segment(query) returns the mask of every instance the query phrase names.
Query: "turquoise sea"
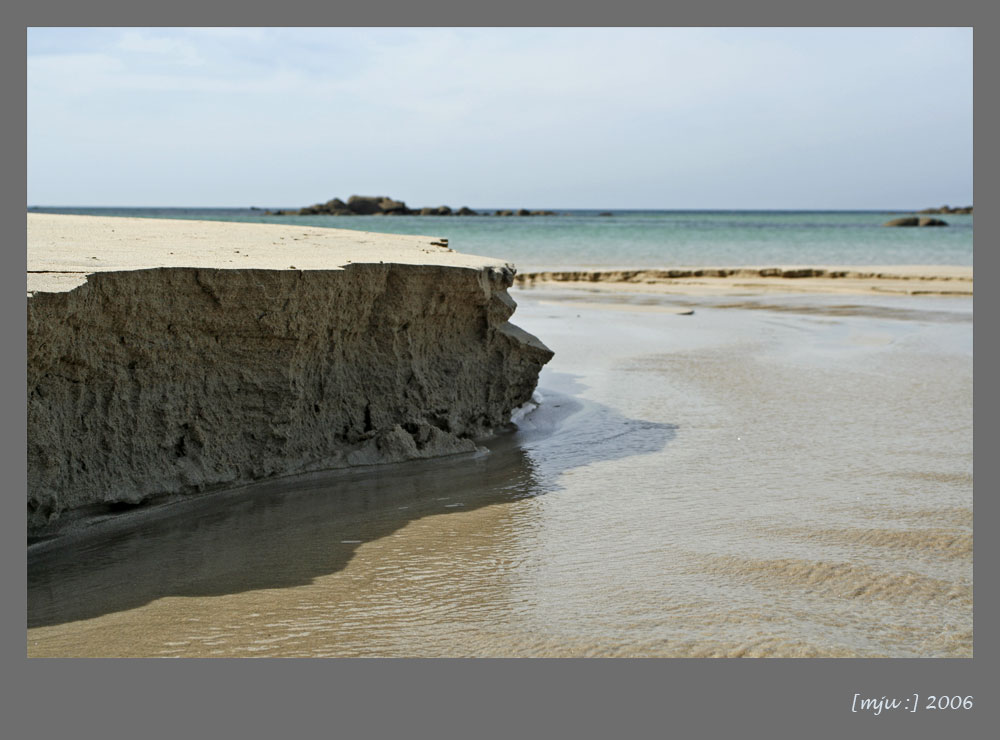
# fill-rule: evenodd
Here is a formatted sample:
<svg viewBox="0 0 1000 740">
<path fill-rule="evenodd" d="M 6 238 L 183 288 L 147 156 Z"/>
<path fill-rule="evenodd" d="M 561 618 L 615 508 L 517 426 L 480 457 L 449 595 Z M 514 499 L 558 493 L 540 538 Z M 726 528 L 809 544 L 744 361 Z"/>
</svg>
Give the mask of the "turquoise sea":
<svg viewBox="0 0 1000 740">
<path fill-rule="evenodd" d="M 693 266 L 840 265 L 973 265 L 973 215 L 944 215 L 946 228 L 885 228 L 881 224 L 902 214 L 895 211 L 612 211 L 609 217 L 596 210 L 566 210 L 555 216 L 510 217 L 362 216 L 265 216 L 261 210 L 214 208 L 109 208 L 31 207 L 28 212 L 66 213 L 134 217 L 191 219 L 305 225 L 380 232 L 446 237 L 456 251 L 504 259 L 513 262 L 521 272 L 542 269 Z"/>
</svg>

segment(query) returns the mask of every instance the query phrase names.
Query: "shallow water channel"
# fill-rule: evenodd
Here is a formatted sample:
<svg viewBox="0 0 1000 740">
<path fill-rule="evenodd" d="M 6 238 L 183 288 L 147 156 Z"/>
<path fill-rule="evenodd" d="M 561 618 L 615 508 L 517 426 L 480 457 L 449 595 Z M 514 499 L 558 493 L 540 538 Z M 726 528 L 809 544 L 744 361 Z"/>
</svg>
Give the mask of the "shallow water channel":
<svg viewBox="0 0 1000 740">
<path fill-rule="evenodd" d="M 176 504 L 140 509 L 28 550 L 28 649 L 30 656 L 972 656 L 972 303 L 969 299 L 858 296 L 660 297 L 521 290 L 514 320 L 557 352 L 540 381 L 541 404 L 513 432 L 490 440 L 488 454 L 281 480 Z"/>
</svg>

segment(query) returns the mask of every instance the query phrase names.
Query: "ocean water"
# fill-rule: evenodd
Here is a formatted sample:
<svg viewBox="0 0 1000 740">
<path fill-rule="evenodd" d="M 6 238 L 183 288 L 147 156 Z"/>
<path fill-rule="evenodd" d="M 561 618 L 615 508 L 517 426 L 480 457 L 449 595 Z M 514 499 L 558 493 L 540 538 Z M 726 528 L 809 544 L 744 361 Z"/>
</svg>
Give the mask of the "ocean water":
<svg viewBox="0 0 1000 740">
<path fill-rule="evenodd" d="M 509 217 L 264 216 L 262 211 L 243 209 L 72 208 L 29 208 L 29 212 L 67 213 L 158 218 L 173 218 L 307 225 L 392 233 L 448 237 L 450 246 L 460 252 L 498 258 L 513 262 L 521 272 L 548 269 L 566 269 L 694 266 L 847 265 L 973 265 L 973 215 L 940 215 L 950 226 L 942 228 L 886 228 L 881 225 L 900 213 L 887 211 L 825 212 L 786 211 L 611 211 L 612 216 L 599 216 L 600 211 L 570 210 L 555 216 Z"/>
<path fill-rule="evenodd" d="M 518 431 L 489 440 L 489 454 L 272 482 L 158 509 L 138 510 L 61 542 L 40 543 L 28 550 L 28 656 L 590 656 L 971 657 L 973 650 L 973 508 L 972 299 L 917 296 L 624 297 L 535 289 L 514 291 L 517 323 L 542 338 L 556 353 L 541 375 L 539 405 L 520 421 Z"/>
</svg>

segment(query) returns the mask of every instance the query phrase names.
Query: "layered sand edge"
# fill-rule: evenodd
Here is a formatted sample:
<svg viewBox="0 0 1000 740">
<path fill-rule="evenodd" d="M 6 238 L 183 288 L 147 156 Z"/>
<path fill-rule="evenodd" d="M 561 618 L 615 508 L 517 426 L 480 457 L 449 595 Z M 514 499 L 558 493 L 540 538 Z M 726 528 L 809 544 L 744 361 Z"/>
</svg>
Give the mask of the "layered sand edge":
<svg viewBox="0 0 1000 740">
<path fill-rule="evenodd" d="M 516 275 L 515 284 L 522 288 L 557 286 L 606 293 L 633 292 L 687 295 L 748 295 L 772 293 L 895 294 L 908 295 L 973 296 L 973 267 L 940 265 L 841 266 L 818 266 L 786 265 L 782 266 L 698 267 L 681 267 L 658 269 L 582 270 L 529 272 Z"/>
<path fill-rule="evenodd" d="M 475 452 L 477 439 L 508 423 L 513 410 L 531 398 L 541 368 L 553 355 L 539 340 L 507 322 L 516 306 L 507 293 L 515 271 L 503 261 L 456 253 L 440 238 L 252 224 L 29 214 L 27 244 L 27 384 L 28 532 L 42 536 L 71 514 L 244 485 L 254 481 L 300 473 Z"/>
</svg>

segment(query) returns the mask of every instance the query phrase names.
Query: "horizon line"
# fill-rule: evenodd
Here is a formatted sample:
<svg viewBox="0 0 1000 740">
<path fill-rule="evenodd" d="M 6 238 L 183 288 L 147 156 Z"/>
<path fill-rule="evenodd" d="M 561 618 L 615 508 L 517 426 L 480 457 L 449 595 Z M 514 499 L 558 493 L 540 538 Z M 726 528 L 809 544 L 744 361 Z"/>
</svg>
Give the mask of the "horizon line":
<svg viewBox="0 0 1000 740">
<path fill-rule="evenodd" d="M 938 206 L 923 205 L 919 208 L 891 207 L 783 207 L 726 207 L 722 206 L 700 207 L 655 207 L 633 206 L 624 207 L 602 206 L 554 206 L 532 207 L 536 210 L 543 208 L 547 210 L 580 211 L 639 211 L 644 212 L 735 211 L 812 212 L 854 212 L 913 211 L 925 208 L 973 208 L 973 203 L 958 205 L 943 203 Z M 128 209 L 139 210 L 143 209 L 212 210 L 248 210 L 297 209 L 302 206 L 204 205 L 73 205 L 66 204 L 52 205 L 32 204 L 25 207 L 29 210 L 43 208 L 74 209 Z M 501 210 L 515 210 L 525 206 L 461 206 L 480 211 Z M 330 214 L 307 214 L 311 215 L 332 215 Z"/>
</svg>

